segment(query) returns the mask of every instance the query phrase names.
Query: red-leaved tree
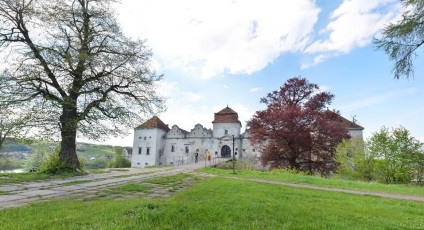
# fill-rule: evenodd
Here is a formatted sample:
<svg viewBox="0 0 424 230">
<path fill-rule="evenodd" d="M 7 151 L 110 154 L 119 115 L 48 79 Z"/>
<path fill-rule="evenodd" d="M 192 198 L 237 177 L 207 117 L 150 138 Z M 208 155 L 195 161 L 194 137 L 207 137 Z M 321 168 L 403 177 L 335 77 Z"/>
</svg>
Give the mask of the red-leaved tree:
<svg viewBox="0 0 424 230">
<path fill-rule="evenodd" d="M 268 105 L 266 109 L 261 111 L 257 111 L 252 119 L 246 124 L 250 130 L 253 143 L 258 146 L 261 152 L 261 161 L 263 165 L 269 165 L 273 168 L 288 168 L 315 173 L 326 174 L 335 169 L 337 166 L 333 159 L 335 149 L 337 145 L 341 140 L 350 138 L 347 129 L 340 121 L 340 116 L 337 112 L 326 109 L 333 99 L 334 95 L 328 92 L 320 92 L 318 85 L 310 83 L 304 78 L 295 77 L 290 79 L 281 87 L 279 91 L 274 91 L 270 93 L 265 97 L 261 99 L 261 103 Z"/>
</svg>

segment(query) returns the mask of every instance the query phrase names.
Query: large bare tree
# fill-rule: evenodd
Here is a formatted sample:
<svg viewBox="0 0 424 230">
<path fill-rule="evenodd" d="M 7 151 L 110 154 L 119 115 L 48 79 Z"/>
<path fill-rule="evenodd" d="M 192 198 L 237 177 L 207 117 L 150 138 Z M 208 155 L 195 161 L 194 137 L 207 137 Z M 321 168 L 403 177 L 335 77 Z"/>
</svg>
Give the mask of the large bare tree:
<svg viewBox="0 0 424 230">
<path fill-rule="evenodd" d="M 151 67 L 152 53 L 143 40 L 133 40 L 125 37 L 116 19 L 113 7 L 115 0 L 0 0 L 0 50 L 8 70 L 0 79 L 0 93 L 8 100 L 2 100 L 4 104 L 18 103 L 22 110 L 39 108 L 47 120 L 51 121 L 45 130 L 55 133 L 55 126 L 61 139 L 60 158 L 67 167 L 75 170 L 80 167 L 76 151 L 76 136 L 80 135 L 93 139 L 120 134 L 128 127 L 132 127 L 147 114 L 163 111 L 163 99 L 155 92 L 158 81 L 163 77 L 154 73 Z"/>
</svg>

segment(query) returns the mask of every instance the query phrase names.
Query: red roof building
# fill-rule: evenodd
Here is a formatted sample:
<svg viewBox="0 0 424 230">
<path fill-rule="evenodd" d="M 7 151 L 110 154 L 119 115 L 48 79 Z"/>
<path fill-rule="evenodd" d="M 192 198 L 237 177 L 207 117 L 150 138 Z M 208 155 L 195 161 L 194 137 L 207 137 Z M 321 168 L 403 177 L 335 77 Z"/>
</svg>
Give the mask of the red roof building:
<svg viewBox="0 0 424 230">
<path fill-rule="evenodd" d="M 233 110 L 227 106 L 227 107 L 218 112 L 214 114 L 214 121 L 211 123 L 239 123 L 241 127 L 241 123 L 238 118 L 238 114 Z"/>
<path fill-rule="evenodd" d="M 161 129 L 167 132 L 170 130 L 170 129 L 167 124 L 166 124 L 162 121 L 156 116 L 153 117 L 137 127 L 134 129 L 152 129 L 156 128 Z"/>
</svg>

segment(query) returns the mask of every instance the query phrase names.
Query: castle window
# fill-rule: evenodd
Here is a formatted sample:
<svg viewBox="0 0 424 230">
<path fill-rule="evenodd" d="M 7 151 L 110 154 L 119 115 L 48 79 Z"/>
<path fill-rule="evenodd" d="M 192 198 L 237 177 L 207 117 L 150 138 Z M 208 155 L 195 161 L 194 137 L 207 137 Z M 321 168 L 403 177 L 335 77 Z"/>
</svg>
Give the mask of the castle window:
<svg viewBox="0 0 424 230">
<path fill-rule="evenodd" d="M 137 162 L 137 165 L 140 165 L 140 162 Z"/>
<path fill-rule="evenodd" d="M 225 130 L 225 134 L 228 134 L 228 130 L 226 128 Z"/>
<path fill-rule="evenodd" d="M 142 152 L 142 147 L 139 147 L 138 150 L 138 154 L 140 154 L 141 156 Z"/>
<path fill-rule="evenodd" d="M 146 161 L 145 165 L 147 166 L 148 164 Z"/>
<path fill-rule="evenodd" d="M 150 155 L 150 147 L 147 147 L 146 150 L 146 155 Z"/>
<path fill-rule="evenodd" d="M 175 144 L 172 144 L 171 147 L 171 152 L 175 152 Z"/>
<path fill-rule="evenodd" d="M 185 153 L 188 154 L 189 152 L 189 146 L 187 144 L 185 147 Z"/>
<path fill-rule="evenodd" d="M 140 137 L 139 135 L 139 139 L 142 139 L 141 135 Z"/>
<path fill-rule="evenodd" d="M 144 137 L 144 140 L 146 140 L 146 137 Z"/>
<path fill-rule="evenodd" d="M 252 152 L 255 152 L 257 150 L 253 149 Z"/>
</svg>

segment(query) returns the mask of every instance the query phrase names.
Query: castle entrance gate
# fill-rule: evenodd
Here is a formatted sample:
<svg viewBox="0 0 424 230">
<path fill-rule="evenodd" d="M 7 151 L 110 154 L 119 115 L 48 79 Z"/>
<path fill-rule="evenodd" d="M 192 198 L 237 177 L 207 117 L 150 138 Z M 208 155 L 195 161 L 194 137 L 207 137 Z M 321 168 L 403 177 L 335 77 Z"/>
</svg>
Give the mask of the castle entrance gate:
<svg viewBox="0 0 424 230">
<path fill-rule="evenodd" d="M 221 148 L 221 157 L 226 158 L 230 158 L 231 156 L 231 148 L 229 146 L 225 145 Z"/>
</svg>

